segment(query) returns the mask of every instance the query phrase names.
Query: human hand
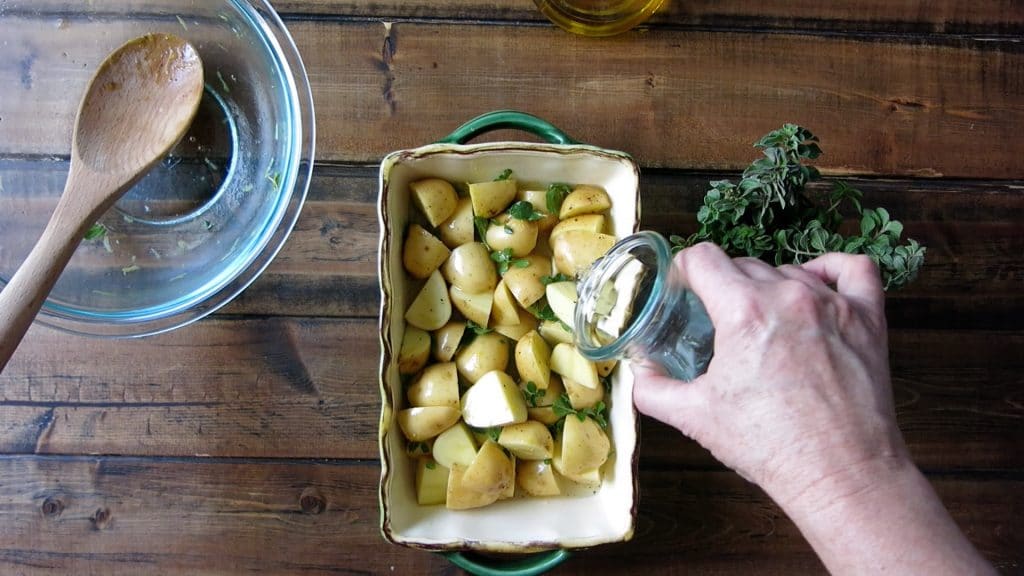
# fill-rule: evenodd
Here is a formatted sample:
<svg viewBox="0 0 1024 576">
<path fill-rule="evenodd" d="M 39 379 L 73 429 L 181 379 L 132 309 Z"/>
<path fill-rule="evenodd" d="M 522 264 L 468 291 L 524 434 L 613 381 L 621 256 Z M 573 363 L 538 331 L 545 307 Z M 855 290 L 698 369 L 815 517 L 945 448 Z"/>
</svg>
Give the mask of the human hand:
<svg viewBox="0 0 1024 576">
<path fill-rule="evenodd" d="M 798 505 L 813 506 L 814 487 L 824 484 L 835 485 L 836 478 L 860 476 L 870 481 L 877 467 L 910 461 L 896 424 L 889 373 L 884 297 L 878 270 L 868 257 L 831 253 L 800 266 L 788 265 L 776 268 L 752 258 L 730 259 L 719 247 L 704 243 L 683 251 L 674 260 L 684 280 L 703 302 L 715 328 L 714 356 L 706 373 L 688 384 L 668 378 L 655 366 L 638 366 L 634 397 L 638 410 L 674 426 L 710 450 L 715 457 L 767 491 L 785 509 Z M 846 484 L 844 490 L 861 490 L 857 484 Z M 834 490 L 821 498 L 834 498 Z"/>
</svg>

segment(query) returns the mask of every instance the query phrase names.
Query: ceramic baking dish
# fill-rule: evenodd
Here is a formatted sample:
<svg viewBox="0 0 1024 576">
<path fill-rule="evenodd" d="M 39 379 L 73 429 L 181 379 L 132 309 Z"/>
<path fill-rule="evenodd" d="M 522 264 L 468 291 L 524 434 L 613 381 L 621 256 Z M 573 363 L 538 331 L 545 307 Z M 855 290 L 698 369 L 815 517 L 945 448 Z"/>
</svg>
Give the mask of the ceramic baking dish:
<svg viewBox="0 0 1024 576">
<path fill-rule="evenodd" d="M 418 506 L 414 492 L 414 464 L 405 451 L 405 441 L 395 419 L 405 402 L 396 360 L 405 329 L 403 314 L 419 288 L 402 269 L 401 244 L 404 232 L 413 217 L 408 182 L 425 177 L 439 177 L 456 183 L 489 180 L 506 169 L 512 169 L 519 182 L 590 184 L 603 186 L 612 198 L 611 229 L 620 238 L 637 231 L 640 213 L 637 166 L 627 154 L 577 143 L 540 118 L 513 111 L 499 111 L 475 118 L 438 143 L 392 153 L 383 159 L 380 170 L 379 213 L 380 222 L 379 273 L 382 296 L 380 327 L 382 353 L 379 379 L 382 404 L 379 435 L 382 469 L 380 488 L 381 527 L 384 537 L 393 543 L 433 551 L 478 551 L 510 553 L 571 549 L 628 540 L 634 532 L 636 509 L 637 416 L 632 403 L 633 377 L 625 362 L 613 372 L 610 396 L 609 433 L 614 453 L 604 468 L 606 477 L 600 489 L 590 494 L 549 498 L 513 498 L 476 510 L 453 511 L 441 506 Z M 502 142 L 468 145 L 464 143 L 485 131 L 508 128 L 520 129 L 545 139 L 546 143 Z"/>
</svg>

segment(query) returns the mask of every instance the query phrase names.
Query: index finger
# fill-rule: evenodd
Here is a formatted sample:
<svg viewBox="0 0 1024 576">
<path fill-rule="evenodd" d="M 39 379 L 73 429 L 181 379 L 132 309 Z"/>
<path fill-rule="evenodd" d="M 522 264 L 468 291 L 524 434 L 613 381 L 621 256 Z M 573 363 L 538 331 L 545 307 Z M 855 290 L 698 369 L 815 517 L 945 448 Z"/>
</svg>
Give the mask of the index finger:
<svg viewBox="0 0 1024 576">
<path fill-rule="evenodd" d="M 801 265 L 802 268 L 814 274 L 827 284 L 834 284 L 840 294 L 859 300 L 875 308 L 881 308 L 884 304 L 884 292 L 879 269 L 869 257 L 862 255 L 856 255 L 841 253 L 827 253 Z"/>
<path fill-rule="evenodd" d="M 722 308 L 737 296 L 741 287 L 751 282 L 749 276 L 717 245 L 705 242 L 682 250 L 675 258 L 675 267 L 680 272 L 682 281 L 702 302 L 713 322 Z"/>
</svg>

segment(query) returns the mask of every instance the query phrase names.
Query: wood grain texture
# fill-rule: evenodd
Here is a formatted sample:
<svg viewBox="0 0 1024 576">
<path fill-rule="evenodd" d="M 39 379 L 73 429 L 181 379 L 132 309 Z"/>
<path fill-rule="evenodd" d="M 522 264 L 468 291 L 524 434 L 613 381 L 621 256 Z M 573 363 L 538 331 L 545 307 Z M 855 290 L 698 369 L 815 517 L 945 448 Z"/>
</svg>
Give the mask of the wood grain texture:
<svg viewBox="0 0 1024 576">
<path fill-rule="evenodd" d="M 865 206 L 883 206 L 906 225 L 906 234 L 928 247 L 926 263 L 918 282 L 887 297 L 890 326 L 897 328 L 948 328 L 978 330 L 1000 329 L 1017 330 L 1024 315 L 1024 293 L 1019 288 L 1024 268 L 1024 182 L 855 179 L 850 183 L 865 192 Z M 376 165 L 317 165 L 307 203 L 289 240 L 265 274 L 223 311 L 228 314 L 376 318 L 379 309 L 376 257 L 379 233 L 375 204 L 379 185 Z M 18 230 L 13 241 L 0 247 L 0 270 L 12 270 L 28 250 L 40 230 L 25 224 L 26 219 L 40 224 L 63 184 L 65 169 L 63 164 L 0 161 L 0 174 L 10 195 L 22 189 L 32 217 L 23 212 L 0 213 L 0 230 Z M 737 173 L 697 173 L 646 169 L 641 176 L 642 228 L 685 235 L 696 229 L 696 214 L 710 180 L 736 177 Z M 96 246 L 89 254 L 76 255 L 82 274 L 106 272 L 124 265 Z M 112 227 L 119 226 L 120 216 L 113 214 L 104 220 Z M 161 265 L 144 254 L 138 255 L 144 265 Z M 749 150 L 746 157 L 753 159 L 755 151 Z"/>
<path fill-rule="evenodd" d="M 0 571 L 10 574 L 99 573 L 113 575 L 158 571 L 197 574 L 227 574 L 247 572 L 274 574 L 453 573 L 441 557 L 386 544 L 378 534 L 377 488 L 380 470 L 374 462 L 250 462 L 120 458 L 0 457 L 0 507 L 5 519 L 5 530 L 0 533 Z M 764 574 L 823 573 L 823 569 L 791 522 L 760 491 L 728 472 L 651 471 L 641 473 L 639 517 L 635 537 L 629 544 L 606 546 L 578 553 L 553 574 L 633 574 L 639 557 L 647 568 L 657 574 L 750 572 Z M 1024 539 L 1012 527 L 1024 495 L 1019 477 L 972 483 L 971 477 L 953 476 L 932 479 L 954 516 L 982 552 L 998 566 L 1012 571 L 1021 567 Z"/>
<path fill-rule="evenodd" d="M 309 70 L 318 114 L 318 159 L 373 163 L 389 151 L 431 143 L 474 115 L 496 109 L 517 108 L 543 116 L 581 141 L 632 153 L 643 166 L 733 170 L 745 166 L 750 142 L 786 121 L 800 123 L 825 137 L 827 155 L 820 164 L 832 172 L 887 175 L 1007 178 L 1024 178 L 1019 159 L 1024 152 L 1016 127 L 1024 122 L 1024 86 L 1020 81 L 1024 58 L 1016 41 L 979 42 L 961 37 L 940 43 L 898 41 L 886 38 L 719 32 L 661 29 L 637 36 L 594 41 L 547 28 L 506 25 L 471 26 L 455 23 L 410 21 L 390 25 L 360 19 L 339 21 L 297 20 L 290 25 Z M 0 81 L 19 87 L 21 97 L 0 102 L 0 153 L 64 154 L 74 108 L 68 101 L 79 93 L 101 48 L 81 40 L 97 32 L 84 22 L 53 33 L 51 24 L 28 22 L 7 32 L 13 60 L 29 63 L 29 73 L 16 66 L 0 68 Z M 55 50 L 34 53 L 29 38 L 44 32 L 55 35 Z"/>
<path fill-rule="evenodd" d="M 36 326 L 0 377 L 0 453 L 97 454 L 299 458 L 376 458 L 379 414 L 377 321 L 284 318 L 222 319 L 204 321 L 181 331 L 142 340 L 115 342 L 78 338 Z M 893 376 L 899 421 L 916 460 L 925 470 L 1014 469 L 1024 465 L 1024 399 L 1022 389 L 1024 335 L 1019 332 L 972 332 L 895 330 L 890 334 Z M 644 460 L 658 465 L 694 468 L 720 467 L 703 449 L 661 426 L 654 426 L 640 442 Z"/>
<path fill-rule="evenodd" d="M 684 26 L 766 28 L 797 28 L 821 30 L 936 33 L 941 34 L 972 33 L 1012 33 L 1024 29 L 1024 9 L 1014 0 L 991 0 L 983 2 L 968 2 L 964 0 L 944 0 L 929 2 L 913 0 L 826 3 L 807 0 L 788 1 L 780 0 L 723 2 L 712 0 L 668 0 L 647 26 Z M 415 18 L 443 18 L 528 21 L 539 22 L 543 19 L 530 2 L 495 3 L 478 0 L 386 0 L 369 3 L 348 0 L 286 0 L 274 2 L 275 7 L 289 18 L 312 14 Z"/>
</svg>

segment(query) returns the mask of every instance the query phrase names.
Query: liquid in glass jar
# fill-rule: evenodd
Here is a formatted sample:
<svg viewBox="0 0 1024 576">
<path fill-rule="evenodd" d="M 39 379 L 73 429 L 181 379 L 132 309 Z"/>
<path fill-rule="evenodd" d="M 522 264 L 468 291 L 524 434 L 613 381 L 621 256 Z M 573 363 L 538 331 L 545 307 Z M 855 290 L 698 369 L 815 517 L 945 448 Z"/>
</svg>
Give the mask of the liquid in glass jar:
<svg viewBox="0 0 1024 576">
<path fill-rule="evenodd" d="M 714 330 L 703 304 L 685 285 L 678 271 L 673 264 L 671 248 L 665 238 L 655 232 L 643 231 L 621 240 L 606 254 L 594 263 L 579 285 L 579 297 L 575 314 L 575 336 L 578 349 L 587 358 L 595 361 L 627 358 L 639 361 L 652 361 L 660 365 L 674 378 L 689 381 L 705 372 L 713 354 Z"/>
<path fill-rule="evenodd" d="M 535 0 L 535 4 L 546 17 L 561 28 L 574 33 L 589 36 L 609 36 L 622 33 L 644 22 L 658 10 L 665 0 Z"/>
</svg>

